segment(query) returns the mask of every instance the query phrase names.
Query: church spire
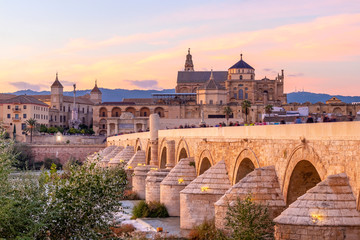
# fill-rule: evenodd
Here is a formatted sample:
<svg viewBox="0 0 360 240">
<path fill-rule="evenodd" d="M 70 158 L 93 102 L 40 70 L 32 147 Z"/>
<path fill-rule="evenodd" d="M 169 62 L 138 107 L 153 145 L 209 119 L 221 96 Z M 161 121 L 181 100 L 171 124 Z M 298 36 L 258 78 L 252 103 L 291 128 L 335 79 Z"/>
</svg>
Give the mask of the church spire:
<svg viewBox="0 0 360 240">
<path fill-rule="evenodd" d="M 194 71 L 194 67 L 192 59 L 192 55 L 190 53 L 190 47 L 188 50 L 188 55 L 187 53 L 186 59 L 184 71 Z"/>
</svg>

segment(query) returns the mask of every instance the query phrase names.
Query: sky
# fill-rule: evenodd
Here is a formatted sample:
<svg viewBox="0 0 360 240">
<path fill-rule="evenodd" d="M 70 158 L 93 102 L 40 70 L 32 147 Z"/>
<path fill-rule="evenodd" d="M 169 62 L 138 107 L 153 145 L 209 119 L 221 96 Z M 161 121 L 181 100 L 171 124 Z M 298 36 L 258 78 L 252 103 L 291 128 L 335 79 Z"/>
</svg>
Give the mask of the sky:
<svg viewBox="0 0 360 240">
<path fill-rule="evenodd" d="M 209 0 L 183 1 L 135 0 L 130 1 L 120 0 L 31 0 L 0 0 L 0 76 L 1 92 L 10 92 L 24 89 L 39 90 L 49 90 L 57 72 L 65 90 L 71 90 L 73 82 L 80 89 L 92 89 L 97 78 L 99 87 L 133 89 L 161 89 L 174 88 L 176 84 L 177 72 L 183 69 L 188 48 L 191 48 L 195 70 L 202 71 L 206 70 L 225 71 L 239 60 L 242 52 L 243 59 L 255 69 L 256 79 L 268 78 L 273 79 L 284 69 L 285 75 L 285 92 L 302 91 L 347 95 L 360 95 L 360 0 L 304 0 L 300 1 L 266 0 L 229 0 L 217 1 Z"/>
</svg>

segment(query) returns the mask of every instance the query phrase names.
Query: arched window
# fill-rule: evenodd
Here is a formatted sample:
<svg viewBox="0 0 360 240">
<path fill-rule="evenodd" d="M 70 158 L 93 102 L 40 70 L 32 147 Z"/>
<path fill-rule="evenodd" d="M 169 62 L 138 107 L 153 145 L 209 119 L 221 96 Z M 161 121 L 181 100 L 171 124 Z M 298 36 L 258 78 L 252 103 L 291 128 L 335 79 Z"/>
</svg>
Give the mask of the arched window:
<svg viewBox="0 0 360 240">
<path fill-rule="evenodd" d="M 240 74 L 240 80 L 244 79 L 243 78 L 242 74 L 241 76 Z"/>
<path fill-rule="evenodd" d="M 213 100 L 210 100 L 209 104 L 212 105 L 213 104 Z"/>
<path fill-rule="evenodd" d="M 245 99 L 248 99 L 248 93 L 245 93 Z"/>
<path fill-rule="evenodd" d="M 238 98 L 240 99 L 244 99 L 244 96 L 243 89 L 240 89 L 238 93 Z"/>
<path fill-rule="evenodd" d="M 254 80 L 254 76 L 252 74 L 251 76 L 251 80 Z"/>
</svg>

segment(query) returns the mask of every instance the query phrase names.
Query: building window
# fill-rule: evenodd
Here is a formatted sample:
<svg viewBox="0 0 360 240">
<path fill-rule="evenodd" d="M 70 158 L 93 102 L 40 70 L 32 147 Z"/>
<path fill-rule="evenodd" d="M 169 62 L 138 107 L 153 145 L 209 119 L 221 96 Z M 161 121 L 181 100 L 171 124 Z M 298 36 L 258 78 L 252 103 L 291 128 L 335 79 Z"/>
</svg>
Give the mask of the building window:
<svg viewBox="0 0 360 240">
<path fill-rule="evenodd" d="M 224 104 L 223 103 L 222 99 L 221 101 L 220 99 L 220 105 Z"/>
<path fill-rule="evenodd" d="M 241 76 L 240 74 L 240 80 L 244 79 L 243 78 L 242 74 Z"/>
<path fill-rule="evenodd" d="M 60 116 L 60 122 L 62 122 L 62 116 Z"/>
<path fill-rule="evenodd" d="M 252 74 L 251 76 L 251 80 L 254 80 L 254 76 Z"/>
<path fill-rule="evenodd" d="M 245 93 L 245 99 L 248 99 L 248 93 Z"/>
<path fill-rule="evenodd" d="M 27 109 L 27 106 L 25 105 L 24 104 L 23 109 Z"/>
<path fill-rule="evenodd" d="M 240 89 L 238 93 L 238 97 L 240 100 L 244 99 L 243 89 Z"/>
<path fill-rule="evenodd" d="M 238 94 L 234 93 L 234 98 L 237 99 L 237 95 Z"/>
<path fill-rule="evenodd" d="M 243 85 L 244 84 L 239 84 L 238 87 L 242 87 Z"/>
<path fill-rule="evenodd" d="M 15 114 L 15 119 L 19 119 L 19 114 Z"/>
<path fill-rule="evenodd" d="M 63 121 L 66 122 L 66 116 L 63 116 Z"/>
<path fill-rule="evenodd" d="M 57 116 L 55 114 L 54 119 L 56 123 L 57 120 Z"/>
<path fill-rule="evenodd" d="M 7 114 L 7 118 L 10 119 L 11 118 L 11 114 Z"/>
<path fill-rule="evenodd" d="M 22 123 L 21 125 L 21 129 L 24 130 L 26 130 L 26 123 Z"/>
<path fill-rule="evenodd" d="M 19 110 L 19 106 L 15 106 L 15 110 Z"/>
<path fill-rule="evenodd" d="M 105 117 L 105 112 L 102 112 L 102 117 Z"/>
<path fill-rule="evenodd" d="M 27 114 L 23 114 L 23 118 L 26 119 L 27 118 Z"/>
<path fill-rule="evenodd" d="M 12 107 L 9 105 L 6 107 L 9 109 Z"/>
<path fill-rule="evenodd" d="M 210 100 L 209 103 L 211 106 L 213 104 L 213 100 Z"/>
</svg>

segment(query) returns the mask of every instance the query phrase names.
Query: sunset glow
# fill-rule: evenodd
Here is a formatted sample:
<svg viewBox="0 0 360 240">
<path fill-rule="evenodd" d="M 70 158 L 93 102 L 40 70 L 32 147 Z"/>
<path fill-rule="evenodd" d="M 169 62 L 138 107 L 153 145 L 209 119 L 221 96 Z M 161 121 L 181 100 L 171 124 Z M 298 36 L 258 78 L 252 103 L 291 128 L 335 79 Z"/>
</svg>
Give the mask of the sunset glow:
<svg viewBox="0 0 360 240">
<path fill-rule="evenodd" d="M 191 49 L 196 70 L 226 70 L 238 60 L 241 52 L 245 60 L 256 69 L 256 80 L 265 77 L 274 78 L 283 68 L 285 72 L 285 93 L 297 90 L 347 95 L 359 95 L 360 81 L 360 1 L 319 0 L 315 2 L 307 0 L 300 2 L 275 0 L 271 1 L 141 1 L 78 1 L 47 2 L 43 1 L 9 1 L 0 3 L 0 27 L 3 36 L 0 41 L 0 81 L 3 87 L 2 93 L 24 89 L 41 90 L 49 90 L 57 70 L 66 92 L 76 82 L 79 89 L 91 89 L 96 78 L 101 88 L 152 89 L 175 88 L 177 71 L 182 70 L 188 47 Z"/>
</svg>

